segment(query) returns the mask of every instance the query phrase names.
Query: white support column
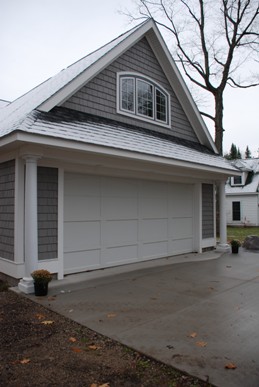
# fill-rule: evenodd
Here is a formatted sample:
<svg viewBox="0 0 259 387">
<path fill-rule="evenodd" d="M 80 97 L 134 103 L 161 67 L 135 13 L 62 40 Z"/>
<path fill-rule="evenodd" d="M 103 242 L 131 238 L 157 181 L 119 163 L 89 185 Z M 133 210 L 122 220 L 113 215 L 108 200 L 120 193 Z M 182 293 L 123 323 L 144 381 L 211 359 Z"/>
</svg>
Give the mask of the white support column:
<svg viewBox="0 0 259 387">
<path fill-rule="evenodd" d="M 34 292 L 33 280 L 30 273 L 38 268 L 38 233 L 37 210 L 37 161 L 39 157 L 35 156 L 25 156 L 26 164 L 25 187 L 25 203 L 24 226 L 24 243 L 25 265 L 25 276 L 18 285 L 18 288 L 23 292 L 27 294 Z"/>
<path fill-rule="evenodd" d="M 230 250 L 230 246 L 227 243 L 227 231 L 226 212 L 226 208 L 225 187 L 225 182 L 221 181 L 219 185 L 219 193 L 218 197 L 219 201 L 219 214 L 220 218 L 219 221 L 220 241 L 218 245 L 217 246 L 217 251 L 219 251 L 226 252 Z"/>
</svg>

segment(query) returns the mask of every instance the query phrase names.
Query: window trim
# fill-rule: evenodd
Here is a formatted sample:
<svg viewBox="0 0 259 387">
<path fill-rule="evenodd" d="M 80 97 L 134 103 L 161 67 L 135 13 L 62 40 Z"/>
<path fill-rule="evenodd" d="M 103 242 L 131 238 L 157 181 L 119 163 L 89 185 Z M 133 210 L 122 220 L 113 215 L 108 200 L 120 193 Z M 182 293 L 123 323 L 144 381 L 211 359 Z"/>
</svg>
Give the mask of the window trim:
<svg viewBox="0 0 259 387">
<path fill-rule="evenodd" d="M 237 201 L 232 201 L 232 221 L 235 222 L 240 222 L 241 220 L 241 201 L 239 201 L 235 200 Z M 238 211 L 236 210 L 234 211 L 234 204 L 239 204 L 239 208 Z M 238 212 L 239 215 L 239 219 L 234 219 L 234 214 L 235 212 L 235 216 Z"/>
<path fill-rule="evenodd" d="M 161 85 L 151 78 L 139 73 L 131 72 L 117 72 L 117 113 L 133 118 L 161 126 L 169 128 L 171 127 L 171 104 L 170 95 Z M 137 100 L 138 94 L 137 84 L 139 80 L 151 85 L 153 90 L 152 94 L 153 96 L 153 113 L 152 117 L 147 116 L 138 112 L 138 104 Z M 133 87 L 134 91 L 134 108 L 132 112 L 126 109 L 122 109 L 122 79 L 134 79 L 134 83 Z M 157 90 L 165 97 L 166 101 L 166 121 L 161 120 L 157 118 L 157 96 L 156 92 Z"/>
<path fill-rule="evenodd" d="M 232 176 L 231 179 L 231 186 L 236 187 L 240 186 L 239 187 L 244 185 L 244 174 L 242 173 L 243 174 L 236 177 L 241 177 L 241 182 L 239 183 L 235 183 L 234 181 L 235 177 Z"/>
</svg>

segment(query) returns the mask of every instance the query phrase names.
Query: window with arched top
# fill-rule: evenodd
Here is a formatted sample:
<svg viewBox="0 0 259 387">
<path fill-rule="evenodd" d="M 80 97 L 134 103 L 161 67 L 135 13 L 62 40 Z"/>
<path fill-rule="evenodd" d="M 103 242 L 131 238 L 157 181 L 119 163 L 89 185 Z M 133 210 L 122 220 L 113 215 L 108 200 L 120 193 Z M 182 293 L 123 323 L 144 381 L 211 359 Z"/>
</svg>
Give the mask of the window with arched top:
<svg viewBox="0 0 259 387">
<path fill-rule="evenodd" d="M 170 127 L 170 95 L 165 89 L 156 82 L 149 78 L 137 73 L 127 73 L 123 72 L 118 74 L 117 79 L 117 109 L 118 113 L 130 116 L 134 116 L 139 119 L 147 121 L 153 121 L 160 125 Z"/>
</svg>

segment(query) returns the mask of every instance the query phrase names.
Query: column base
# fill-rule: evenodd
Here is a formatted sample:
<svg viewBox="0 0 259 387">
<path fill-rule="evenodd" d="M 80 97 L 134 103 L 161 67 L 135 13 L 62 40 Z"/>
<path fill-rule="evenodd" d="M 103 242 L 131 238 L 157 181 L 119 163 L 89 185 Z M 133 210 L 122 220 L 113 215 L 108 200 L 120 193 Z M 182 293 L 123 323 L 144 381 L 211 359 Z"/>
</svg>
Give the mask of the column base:
<svg viewBox="0 0 259 387">
<path fill-rule="evenodd" d="M 231 249 L 230 246 L 231 245 L 220 243 L 218 245 L 217 243 L 216 250 L 218 252 L 230 252 Z"/>
<path fill-rule="evenodd" d="M 32 278 L 33 277 L 24 277 L 23 280 L 22 278 L 18 284 L 18 289 L 22 292 L 26 294 L 29 294 L 34 293 L 34 282 Z"/>
</svg>

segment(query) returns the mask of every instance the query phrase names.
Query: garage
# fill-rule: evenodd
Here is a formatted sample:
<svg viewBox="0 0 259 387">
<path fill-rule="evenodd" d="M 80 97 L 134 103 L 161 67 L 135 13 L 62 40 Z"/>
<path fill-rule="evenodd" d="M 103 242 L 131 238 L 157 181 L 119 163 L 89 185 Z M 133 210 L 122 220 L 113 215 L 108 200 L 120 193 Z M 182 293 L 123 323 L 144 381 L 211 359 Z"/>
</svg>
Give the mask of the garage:
<svg viewBox="0 0 259 387">
<path fill-rule="evenodd" d="M 187 184 L 122 178 L 71 173 L 65 173 L 64 182 L 64 275 L 77 272 L 147 260 L 170 255 L 185 253 L 193 251 L 193 212 L 194 188 L 192 184 Z"/>
</svg>

